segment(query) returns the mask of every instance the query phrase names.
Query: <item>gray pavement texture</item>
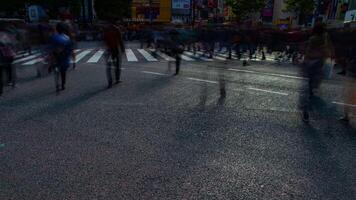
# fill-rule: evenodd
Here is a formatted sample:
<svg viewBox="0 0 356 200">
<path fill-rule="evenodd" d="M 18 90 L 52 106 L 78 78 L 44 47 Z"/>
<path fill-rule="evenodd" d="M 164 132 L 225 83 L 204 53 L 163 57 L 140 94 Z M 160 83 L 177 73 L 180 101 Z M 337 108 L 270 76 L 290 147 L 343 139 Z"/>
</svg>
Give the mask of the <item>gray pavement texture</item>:
<svg viewBox="0 0 356 200">
<path fill-rule="evenodd" d="M 165 62 L 147 63 L 125 63 L 123 73 L 123 82 L 111 89 L 106 90 L 105 68 L 103 64 L 80 64 L 76 70 L 69 72 L 67 89 L 58 95 L 54 91 L 54 81 L 52 76 L 35 79 L 35 67 L 18 67 L 19 83 L 15 89 L 6 88 L 5 93 L 0 99 L 0 199 L 247 199 L 292 199 L 349 200 L 356 199 L 356 140 L 355 121 L 348 126 L 337 121 L 342 109 L 332 101 L 342 102 L 342 81 L 325 81 L 320 89 L 310 125 L 301 122 L 298 102 L 305 80 L 268 74 L 277 73 L 299 76 L 296 69 L 281 66 L 253 64 L 245 68 L 217 63 L 202 64 L 196 63 L 183 63 L 181 75 L 172 77 Z M 218 82 L 225 79 L 227 99 L 220 99 Z M 259 73 L 227 70 L 231 68 L 263 72 Z"/>
</svg>

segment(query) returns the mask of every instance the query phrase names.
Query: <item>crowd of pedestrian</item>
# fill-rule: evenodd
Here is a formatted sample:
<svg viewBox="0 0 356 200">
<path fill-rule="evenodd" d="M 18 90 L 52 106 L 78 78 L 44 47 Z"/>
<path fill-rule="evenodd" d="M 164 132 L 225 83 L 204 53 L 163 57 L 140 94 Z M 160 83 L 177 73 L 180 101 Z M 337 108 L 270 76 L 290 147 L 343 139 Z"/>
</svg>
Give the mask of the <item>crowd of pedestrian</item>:
<svg viewBox="0 0 356 200">
<path fill-rule="evenodd" d="M 276 61 L 288 60 L 299 65 L 303 74 L 308 80 L 305 95 L 301 96 L 300 101 L 304 121 L 308 123 L 312 99 L 320 85 L 325 73 L 324 65 L 328 58 L 332 59 L 341 67 L 340 75 L 346 76 L 345 91 L 345 102 L 349 105 L 356 105 L 355 81 L 356 77 L 356 31 L 348 28 L 331 30 L 327 30 L 323 24 L 317 23 L 313 29 L 303 30 L 299 29 L 285 30 L 266 28 L 260 25 L 252 26 L 234 26 L 228 25 L 191 27 L 175 26 L 161 26 L 141 27 L 137 26 L 126 28 L 111 21 L 100 30 L 106 49 L 106 71 L 109 88 L 121 82 L 121 74 L 122 56 L 125 52 L 124 40 L 138 40 L 141 44 L 141 48 L 153 48 L 157 51 L 162 51 L 175 59 L 176 69 L 174 76 L 180 74 L 181 56 L 185 50 L 192 50 L 194 55 L 199 54 L 208 58 L 212 58 L 222 51 L 227 52 L 227 59 L 234 57 L 238 59 L 243 59 L 243 54 L 247 55 L 248 59 L 253 59 L 259 56 L 261 60 L 266 59 L 266 54 L 274 53 Z M 55 72 L 56 87 L 57 93 L 66 88 L 66 73 L 71 64 L 71 60 L 75 60 L 76 35 L 71 22 L 59 22 L 55 27 L 45 23 L 38 24 L 37 29 L 37 45 L 44 55 L 48 72 Z M 15 87 L 16 74 L 12 65 L 16 55 L 18 41 L 26 41 L 14 30 L 9 28 L 0 30 L 0 94 L 2 93 L 4 82 Z M 341 119 L 348 122 L 351 110 L 349 106 L 345 106 L 345 116 Z M 42 70 L 37 69 L 38 77 L 42 74 Z M 248 65 L 248 60 L 244 60 L 243 65 Z M 31 48 L 24 48 L 31 53 Z M 72 62 L 74 69 L 76 62 Z M 2 79 L 6 76 L 6 81 Z M 27 47 L 30 45 L 22 45 Z M 113 73 L 115 78 L 113 81 Z"/>
</svg>

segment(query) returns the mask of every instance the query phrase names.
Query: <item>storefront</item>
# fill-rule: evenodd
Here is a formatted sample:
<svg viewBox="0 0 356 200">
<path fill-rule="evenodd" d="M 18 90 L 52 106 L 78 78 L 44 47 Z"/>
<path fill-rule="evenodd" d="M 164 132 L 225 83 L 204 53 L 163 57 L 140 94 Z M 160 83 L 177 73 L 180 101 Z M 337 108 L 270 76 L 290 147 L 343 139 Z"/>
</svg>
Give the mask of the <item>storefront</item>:
<svg viewBox="0 0 356 200">
<path fill-rule="evenodd" d="M 131 14 L 132 20 L 136 21 L 140 21 L 163 22 L 169 22 L 171 18 L 171 0 L 133 0 L 132 5 Z"/>
<path fill-rule="evenodd" d="M 172 21 L 174 22 L 179 21 L 177 22 L 188 23 L 191 21 L 191 17 L 192 13 L 191 12 L 191 0 L 172 0 Z"/>
</svg>

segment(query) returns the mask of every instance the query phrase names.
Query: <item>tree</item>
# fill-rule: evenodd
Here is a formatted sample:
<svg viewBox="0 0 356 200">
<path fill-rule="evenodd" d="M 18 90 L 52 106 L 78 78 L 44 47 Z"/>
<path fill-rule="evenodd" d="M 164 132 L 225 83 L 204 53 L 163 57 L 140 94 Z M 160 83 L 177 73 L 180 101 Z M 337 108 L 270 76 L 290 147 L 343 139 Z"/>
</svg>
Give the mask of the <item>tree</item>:
<svg viewBox="0 0 356 200">
<path fill-rule="evenodd" d="M 299 22 L 300 24 L 304 24 L 307 23 L 307 18 L 311 15 L 312 15 L 316 7 L 316 1 L 314 0 L 285 0 L 287 10 L 293 12 L 298 16 L 299 16 Z"/>
<path fill-rule="evenodd" d="M 125 18 L 130 16 L 131 6 L 131 0 L 95 0 L 95 7 L 96 13 L 99 19 L 107 20 L 110 19 L 120 19 Z"/>
<path fill-rule="evenodd" d="M 249 17 L 249 15 L 253 13 L 258 12 L 265 6 L 266 2 L 266 0 L 226 0 L 226 4 L 229 6 L 231 6 L 233 12 L 237 17 L 238 20 L 244 20 Z"/>
</svg>

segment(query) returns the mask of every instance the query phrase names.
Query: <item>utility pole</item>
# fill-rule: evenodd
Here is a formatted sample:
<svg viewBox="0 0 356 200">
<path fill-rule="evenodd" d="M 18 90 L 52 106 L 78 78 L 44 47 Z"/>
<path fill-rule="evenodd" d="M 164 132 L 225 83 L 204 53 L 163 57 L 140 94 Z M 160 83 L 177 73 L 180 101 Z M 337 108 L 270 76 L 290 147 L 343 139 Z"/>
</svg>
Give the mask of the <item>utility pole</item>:
<svg viewBox="0 0 356 200">
<path fill-rule="evenodd" d="M 196 2 L 195 1 L 197 0 L 191 0 L 191 4 L 192 14 L 192 23 L 191 21 L 192 25 L 192 28 L 194 28 L 195 20 L 195 16 L 196 12 L 195 14 L 196 6 Z"/>
</svg>

